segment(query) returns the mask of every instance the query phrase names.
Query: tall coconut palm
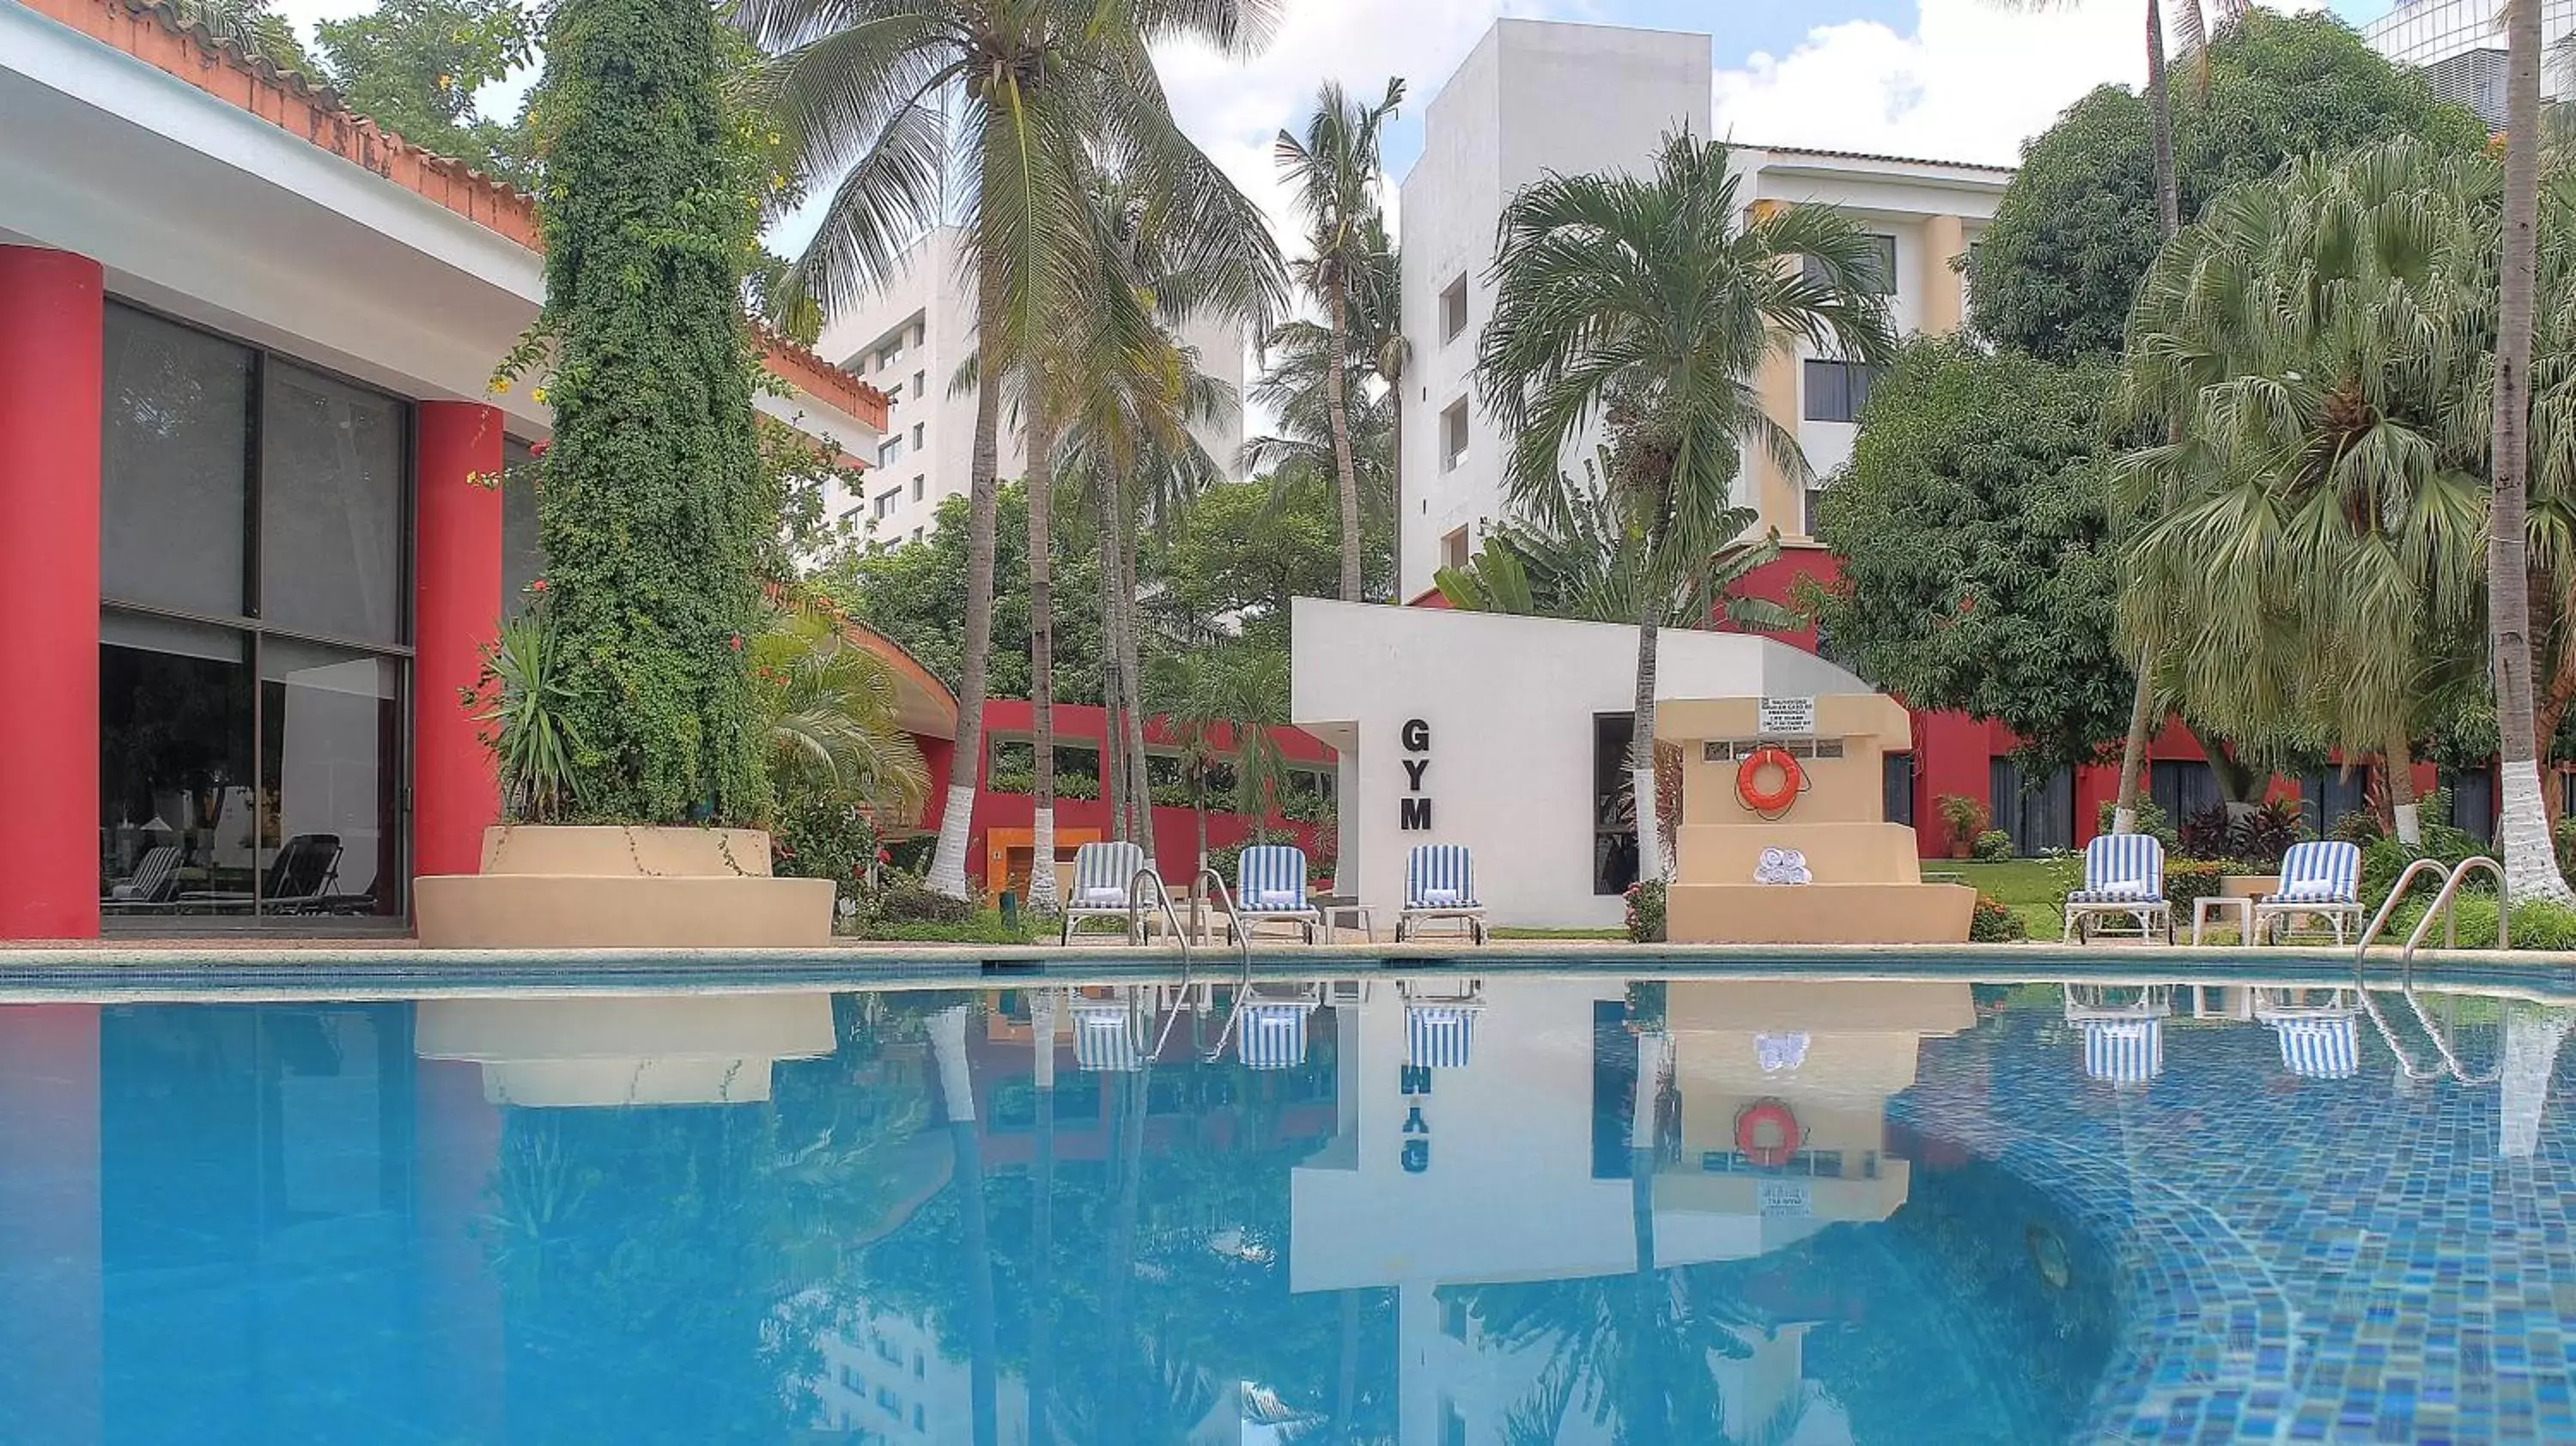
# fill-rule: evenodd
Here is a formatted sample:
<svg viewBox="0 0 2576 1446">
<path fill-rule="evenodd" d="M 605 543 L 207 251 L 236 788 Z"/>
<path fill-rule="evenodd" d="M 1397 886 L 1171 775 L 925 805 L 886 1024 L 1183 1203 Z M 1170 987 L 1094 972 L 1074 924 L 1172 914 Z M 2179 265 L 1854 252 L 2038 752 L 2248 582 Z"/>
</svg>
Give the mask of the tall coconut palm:
<svg viewBox="0 0 2576 1446">
<path fill-rule="evenodd" d="M 969 477 L 969 569 L 958 730 L 930 886 L 958 898 L 966 894 L 965 855 L 980 756 L 991 630 L 994 510 L 1002 389 L 991 381 L 1009 372 L 1080 273 L 1088 246 L 1087 173 L 1103 163 L 1122 172 L 1200 244 L 1258 264 L 1272 251 L 1257 210 L 1176 127 L 1149 51 L 1158 42 L 1203 42 L 1237 55 L 1258 48 L 1276 17 L 1274 0 L 744 0 L 737 21 L 773 56 L 758 85 L 801 175 L 838 178 L 815 236 L 792 270 L 792 281 L 835 314 L 889 277 L 905 245 L 934 222 L 957 225 L 960 274 L 973 280 L 981 367 Z"/>
<path fill-rule="evenodd" d="M 1499 226 L 1493 315 L 1479 342 L 1477 373 L 1483 404 L 1509 439 L 1505 484 L 1515 508 L 1542 523 L 1565 514 L 1585 488 L 1568 477 L 1561 459 L 1588 429 L 1604 431 L 1609 461 L 1598 482 L 1663 578 L 1735 541 L 1732 485 L 1744 447 L 1760 447 L 1793 479 L 1808 470 L 1795 436 L 1764 412 L 1755 379 L 1766 358 L 1801 345 L 1875 365 L 1891 348 L 1873 245 L 1850 220 L 1828 206 L 1781 207 L 1747 219 L 1726 146 L 1682 134 L 1667 136 L 1648 175 L 1549 175 L 1509 201 Z M 1640 804 L 1652 799 L 1656 637 L 1670 594 L 1640 588 L 1637 684 L 1630 775 Z M 1662 877 L 1662 852 L 1650 805 L 1638 808 L 1641 876 Z"/>
<path fill-rule="evenodd" d="M 2162 0 L 2145 0 L 2143 13 L 2146 69 L 2145 97 L 2149 111 L 2152 168 L 2161 237 L 2171 239 L 2180 228 L 2180 195 L 2174 148 L 2166 22 Z M 2147 747 L 2155 719 L 2157 699 L 2147 652 L 2141 652 L 2128 728 L 2124 737 L 2112 831 L 2122 833 L 2135 832 Z M 2205 86 L 2210 13 L 2224 21 L 2242 18 L 2247 0 L 2214 0 L 2205 8 L 2201 0 L 2175 0 L 2175 23 L 2186 56 L 2193 59 L 2200 83 Z M 2009 8 L 2033 10 L 2066 9 L 2086 0 L 1991 0 Z"/>
<path fill-rule="evenodd" d="M 939 1011 L 927 1020 L 929 1038 L 939 1073 L 952 1147 L 954 1184 L 960 1195 L 969 1300 L 971 1438 L 975 1446 L 995 1446 L 998 1437 L 997 1394 L 999 1364 L 995 1294 L 984 1172 L 977 1129 L 971 1062 L 966 1045 L 967 1028 L 973 1016 L 972 1006 L 960 1002 Z"/>
<path fill-rule="evenodd" d="M 1385 252 L 1379 192 L 1381 133 L 1401 103 L 1405 88 L 1401 78 L 1389 78 L 1382 98 L 1372 105 L 1353 100 L 1337 82 L 1324 82 L 1302 137 L 1282 129 L 1273 147 L 1278 167 L 1292 188 L 1292 203 L 1303 229 L 1307 252 L 1293 265 L 1298 281 L 1323 308 L 1335 358 L 1350 357 L 1350 316 L 1354 278 L 1369 269 L 1373 238 L 1377 255 Z M 1341 600 L 1360 601 L 1362 582 L 1361 496 L 1349 429 L 1347 366 L 1335 365 L 1323 369 L 1341 517 Z"/>
<path fill-rule="evenodd" d="M 2471 668 L 2487 521 L 2480 469 L 2488 444 L 2471 404 L 2484 344 L 2485 280 L 2496 172 L 2489 161 L 2438 156 L 2403 140 L 2345 157 L 2295 160 L 2282 175 L 2223 194 L 2161 254 L 2141 286 L 2130 329 L 2124 400 L 2132 416 L 2185 419 L 2178 441 L 2132 451 L 2116 469 L 2118 503 L 2138 520 L 2124 551 L 2123 631 L 2133 643 L 2168 633 L 2160 654 L 2186 710 L 2228 737 L 2382 754 L 2398 836 L 2413 845 L 2421 836 L 2409 785 L 2410 740 Z"/>
<path fill-rule="evenodd" d="M 2516 583 L 2530 576 L 2526 534 L 2530 391 L 2539 260 L 2540 69 L 2543 55 L 2539 0 L 2508 0 L 2505 15 L 2509 59 L 2493 416 L 2493 490 L 2488 551 L 2490 649 L 2498 717 L 2501 812 L 2499 830 L 2509 896 L 2576 899 L 2558 868 L 2539 776 L 2529 588 Z"/>
</svg>

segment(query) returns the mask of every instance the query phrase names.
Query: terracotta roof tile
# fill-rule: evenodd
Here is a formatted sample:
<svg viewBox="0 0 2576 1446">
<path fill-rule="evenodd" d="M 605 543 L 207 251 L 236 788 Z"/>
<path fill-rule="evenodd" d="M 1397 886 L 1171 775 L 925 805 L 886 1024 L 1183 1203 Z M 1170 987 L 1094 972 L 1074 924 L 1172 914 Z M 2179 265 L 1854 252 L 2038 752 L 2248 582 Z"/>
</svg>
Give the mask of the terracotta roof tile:
<svg viewBox="0 0 2576 1446">
<path fill-rule="evenodd" d="M 535 197 L 499 178 L 406 141 L 349 108 L 332 88 L 215 38 L 200 25 L 183 20 L 165 0 L 18 0 L 33 10 L 367 170 L 531 251 L 543 249 Z M 881 431 L 887 424 L 887 395 L 803 346 L 763 330 L 764 366 L 782 380 Z"/>
</svg>

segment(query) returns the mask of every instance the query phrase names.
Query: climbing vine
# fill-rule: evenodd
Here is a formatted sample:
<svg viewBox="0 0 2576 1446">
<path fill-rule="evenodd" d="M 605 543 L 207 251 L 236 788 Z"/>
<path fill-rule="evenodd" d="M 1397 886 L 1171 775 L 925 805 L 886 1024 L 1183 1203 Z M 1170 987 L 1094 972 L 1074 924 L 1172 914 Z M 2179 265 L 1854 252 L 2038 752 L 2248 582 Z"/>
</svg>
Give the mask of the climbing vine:
<svg viewBox="0 0 2576 1446">
<path fill-rule="evenodd" d="M 768 812 L 746 646 L 761 624 L 757 568 L 777 510 L 760 485 L 752 403 L 756 360 L 742 314 L 743 281 L 772 174 L 719 94 L 719 30 L 710 7 L 659 0 L 565 0 L 552 11 L 544 48 L 549 67 L 540 102 L 547 299 L 543 316 L 496 375 L 496 389 L 543 362 L 555 426 L 537 506 L 561 682 L 582 814 L 603 821 L 752 823 Z"/>
</svg>

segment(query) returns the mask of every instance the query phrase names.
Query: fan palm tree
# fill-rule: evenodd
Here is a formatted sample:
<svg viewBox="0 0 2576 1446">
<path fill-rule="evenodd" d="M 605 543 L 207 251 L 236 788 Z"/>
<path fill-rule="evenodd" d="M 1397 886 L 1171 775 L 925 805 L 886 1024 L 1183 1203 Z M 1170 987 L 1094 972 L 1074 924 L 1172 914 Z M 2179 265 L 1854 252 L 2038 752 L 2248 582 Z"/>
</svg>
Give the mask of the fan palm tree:
<svg viewBox="0 0 2576 1446">
<path fill-rule="evenodd" d="M 1385 255 L 1382 211 L 1377 197 L 1382 131 L 1401 103 L 1405 87 L 1401 78 L 1389 78 L 1382 98 L 1370 105 L 1355 100 L 1336 82 L 1324 82 L 1302 137 L 1282 129 L 1273 147 L 1278 167 L 1292 188 L 1292 203 L 1303 229 L 1307 252 L 1293 266 L 1298 281 L 1325 311 L 1333 359 L 1351 357 L 1350 317 L 1354 279 L 1367 275 L 1373 255 Z M 1321 368 L 1341 513 L 1341 600 L 1360 601 L 1362 582 L 1361 493 L 1348 419 L 1348 365 L 1336 364 Z"/>
<path fill-rule="evenodd" d="M 1212 778 L 1220 767 L 1232 769 L 1232 807 L 1259 820 L 1267 816 L 1276 785 L 1285 772 L 1287 761 L 1269 727 L 1286 721 L 1290 697 L 1288 659 L 1275 649 L 1238 642 L 1204 646 L 1167 658 L 1154 672 L 1151 705 L 1164 716 L 1167 736 L 1180 750 L 1182 770 L 1191 792 L 1197 832 L 1196 867 L 1205 869 L 1209 858 L 1207 820 Z M 1192 886 L 1193 909 L 1201 904 L 1196 882 Z"/>
<path fill-rule="evenodd" d="M 2488 444 L 2470 403 L 2481 364 L 2488 224 L 2497 177 L 2490 162 L 2438 157 L 2402 140 L 2343 158 L 2297 160 L 2280 176 L 2223 194 L 2161 254 L 2142 284 L 2131 324 L 2125 402 L 2133 416 L 2185 418 L 2178 440 L 2130 452 L 2115 471 L 2119 504 L 2138 520 L 2124 553 L 2123 631 L 2134 644 L 2164 636 L 2157 654 L 2186 709 L 2230 738 L 2382 753 L 2399 837 L 2421 841 L 2410 790 L 2410 744 L 2444 695 L 2476 673 L 2475 632 L 2487 522 L 2480 467 Z"/>
<path fill-rule="evenodd" d="M 1747 219 L 1726 146 L 1680 133 L 1666 137 L 1649 175 L 1545 176 L 1506 204 L 1492 270 L 1496 304 L 1477 351 L 1479 394 L 1511 444 L 1504 479 L 1514 508 L 1544 526 L 1568 514 L 1580 490 L 1562 469 L 1562 454 L 1595 425 L 1608 439 L 1598 482 L 1662 582 L 1733 542 L 1743 516 L 1729 505 L 1742 447 L 1759 446 L 1794 480 L 1807 474 L 1797 439 L 1764 411 L 1754 380 L 1765 359 L 1800 345 L 1875 364 L 1891 349 L 1873 245 L 1845 216 L 1825 206 L 1781 207 Z M 1671 594 L 1651 585 L 1639 588 L 1636 717 L 1629 774 L 1639 799 L 1652 799 L 1655 639 Z M 1663 876 L 1652 808 L 1639 808 L 1639 857 L 1644 878 Z"/>
<path fill-rule="evenodd" d="M 752 642 L 753 674 L 769 755 L 769 775 L 777 788 L 843 798 L 871 809 L 882 823 L 907 824 L 917 818 L 930 788 L 927 770 L 916 743 L 897 720 L 897 684 L 892 670 L 879 658 L 851 642 L 819 611 L 792 606 L 776 609 L 766 632 Z"/>
<path fill-rule="evenodd" d="M 2528 439 L 2539 261 L 2541 26 L 2539 0 L 2506 0 L 2507 102 L 2493 409 L 2493 485 L 2488 552 L 2490 646 L 2499 729 L 2500 837 L 2509 896 L 2576 899 L 2558 868 L 2539 776 L 2529 589 L 2514 583 L 2529 576 L 2526 532 L 2530 454 Z"/>
<path fill-rule="evenodd" d="M 744 0 L 736 19 L 772 57 L 756 83 L 800 175 L 838 177 L 813 240 L 791 270 L 791 282 L 836 314 L 887 278 L 907 243 L 936 222 L 957 225 L 961 272 L 973 279 L 981 367 L 969 477 L 969 572 L 956 744 L 930 887 L 962 898 L 989 662 L 1001 387 L 989 383 L 1015 365 L 1079 284 L 1090 242 L 1086 181 L 1102 165 L 1116 170 L 1172 219 L 1173 231 L 1258 273 L 1275 254 L 1257 210 L 1176 127 L 1149 51 L 1155 43 L 1202 42 L 1239 55 L 1259 48 L 1276 16 L 1275 0 Z"/>
<path fill-rule="evenodd" d="M 2152 168 L 2161 238 L 2170 240 L 2180 228 L 2179 182 L 2175 160 L 2164 0 L 2144 0 L 2146 78 L 2145 99 L 2149 110 Z M 2146 751 L 2155 718 L 2156 698 L 2148 652 L 2141 652 L 2128 730 L 2124 736 L 2112 831 L 2134 833 Z M 2211 12 L 2222 22 L 2242 18 L 2248 0 L 2211 0 L 2206 8 L 2200 0 L 2175 0 L 2175 24 L 2185 56 L 2193 60 L 2198 83 L 2206 87 Z M 2085 0 L 1990 0 L 2013 9 L 2044 10 L 2068 8 Z"/>
</svg>

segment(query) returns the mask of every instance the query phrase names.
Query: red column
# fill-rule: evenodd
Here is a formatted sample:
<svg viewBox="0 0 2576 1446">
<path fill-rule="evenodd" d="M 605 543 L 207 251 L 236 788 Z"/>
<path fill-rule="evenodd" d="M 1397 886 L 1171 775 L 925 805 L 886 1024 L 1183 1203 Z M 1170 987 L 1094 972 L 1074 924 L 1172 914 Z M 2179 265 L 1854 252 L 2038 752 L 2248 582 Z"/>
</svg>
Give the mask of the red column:
<svg viewBox="0 0 2576 1446">
<path fill-rule="evenodd" d="M 415 410 L 415 487 L 416 491 L 413 870 L 416 876 L 478 872 L 483 831 L 500 820 L 500 792 L 495 769 L 469 709 L 459 703 L 460 690 L 475 686 L 483 648 L 497 637 L 502 597 L 502 508 L 498 482 L 503 464 L 504 423 L 498 410 L 478 403 L 437 401 L 420 403 Z"/>
<path fill-rule="evenodd" d="M 95 938 L 99 932 L 99 709 L 103 288 L 99 263 L 64 252 L 0 245 L 0 673 L 11 699 L 0 715 L 0 917 L 0 939 Z"/>
</svg>

